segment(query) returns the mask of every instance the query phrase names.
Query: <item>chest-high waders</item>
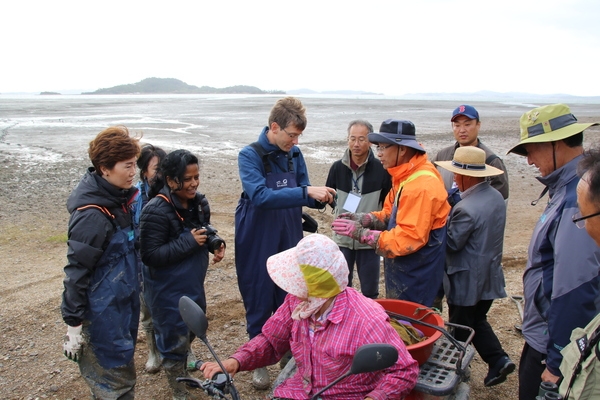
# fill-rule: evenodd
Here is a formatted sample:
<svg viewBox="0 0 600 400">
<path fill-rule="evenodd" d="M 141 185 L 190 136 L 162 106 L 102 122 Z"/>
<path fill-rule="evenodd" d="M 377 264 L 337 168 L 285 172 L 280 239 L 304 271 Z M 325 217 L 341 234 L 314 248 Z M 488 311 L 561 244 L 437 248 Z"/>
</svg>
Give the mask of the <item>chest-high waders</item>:
<svg viewBox="0 0 600 400">
<path fill-rule="evenodd" d="M 266 267 L 266 260 L 270 256 L 295 246 L 303 238 L 302 221 L 302 208 L 298 207 L 275 209 L 263 209 L 255 206 L 245 193 L 242 194 L 235 212 L 235 258 L 239 289 L 243 299 L 246 311 L 247 329 L 250 339 L 260 333 L 265 322 L 283 302 L 287 293 L 277 286 L 269 277 Z M 253 142 L 252 146 L 262 158 L 266 176 L 266 185 L 269 189 L 278 190 L 298 187 L 292 159 L 288 153 L 287 172 L 273 173 L 268 157 L 260 145 L 255 146 Z"/>
<path fill-rule="evenodd" d="M 169 385 L 172 390 L 174 398 L 186 396 L 187 392 L 185 385 L 177 382 L 175 378 L 187 376 L 186 365 L 187 353 L 190 347 L 190 343 L 193 338 L 179 311 L 179 301 L 182 296 L 187 296 L 197 303 L 206 312 L 206 303 L 204 283 L 208 267 L 208 246 L 199 246 L 198 249 L 181 261 L 155 268 L 146 268 L 144 275 L 144 294 L 146 302 L 151 311 L 157 347 L 163 359 L 162 363 Z M 183 220 L 167 196 L 161 194 L 157 195 L 173 206 L 176 214 L 182 225 L 181 235 L 189 235 L 191 228 L 184 227 Z"/>
<path fill-rule="evenodd" d="M 428 307 L 432 306 L 437 293 L 442 283 L 444 273 L 446 240 L 446 225 L 430 232 L 427 243 L 421 248 L 415 252 L 407 255 L 384 259 L 384 270 L 386 298 L 411 301 Z M 428 171 L 417 171 L 401 184 L 392 209 L 388 229 L 391 230 L 397 226 L 396 217 L 399 205 L 399 200 L 404 184 L 422 175 L 433 175 Z"/>
<path fill-rule="evenodd" d="M 81 373 L 96 398 L 109 399 L 133 399 L 136 376 L 134 364 L 134 354 L 138 330 L 140 306 L 139 297 L 139 275 L 137 255 L 134 244 L 135 238 L 133 226 L 128 229 L 119 227 L 114 222 L 114 217 L 107 209 L 96 206 L 90 206 L 81 208 L 95 207 L 107 215 L 115 227 L 115 232 L 99 260 L 93 270 L 88 289 L 88 304 L 82 329 L 87 341 L 79 365 Z"/>
</svg>

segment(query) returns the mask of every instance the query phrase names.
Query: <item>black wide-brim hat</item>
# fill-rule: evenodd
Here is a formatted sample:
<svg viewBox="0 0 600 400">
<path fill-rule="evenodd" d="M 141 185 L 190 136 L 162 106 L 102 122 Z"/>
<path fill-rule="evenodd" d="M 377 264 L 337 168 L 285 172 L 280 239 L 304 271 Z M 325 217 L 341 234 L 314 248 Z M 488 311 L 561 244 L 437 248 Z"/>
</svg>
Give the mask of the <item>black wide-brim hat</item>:
<svg viewBox="0 0 600 400">
<path fill-rule="evenodd" d="M 379 132 L 370 133 L 368 136 L 369 141 L 376 144 L 383 143 L 391 144 L 400 146 L 400 145 L 413 148 L 423 153 L 426 152 L 422 146 L 417 142 L 415 132 L 415 126 L 411 121 L 405 120 L 400 120 L 388 119 L 382 123 Z"/>
</svg>

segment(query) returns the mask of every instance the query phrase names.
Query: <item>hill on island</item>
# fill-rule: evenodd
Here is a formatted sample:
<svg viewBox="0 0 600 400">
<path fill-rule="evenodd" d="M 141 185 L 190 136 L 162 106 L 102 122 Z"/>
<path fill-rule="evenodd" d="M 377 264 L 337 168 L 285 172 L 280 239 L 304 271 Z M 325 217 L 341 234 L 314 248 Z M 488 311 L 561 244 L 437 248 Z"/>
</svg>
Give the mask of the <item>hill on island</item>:
<svg viewBox="0 0 600 400">
<path fill-rule="evenodd" d="M 285 91 L 265 91 L 253 86 L 238 85 L 224 88 L 216 88 L 208 86 L 197 87 L 186 83 L 180 80 L 172 78 L 153 78 L 145 79 L 137 83 L 120 85 L 109 88 L 105 88 L 99 89 L 93 92 L 84 92 L 83 95 L 90 94 L 190 94 L 285 94 Z"/>
</svg>

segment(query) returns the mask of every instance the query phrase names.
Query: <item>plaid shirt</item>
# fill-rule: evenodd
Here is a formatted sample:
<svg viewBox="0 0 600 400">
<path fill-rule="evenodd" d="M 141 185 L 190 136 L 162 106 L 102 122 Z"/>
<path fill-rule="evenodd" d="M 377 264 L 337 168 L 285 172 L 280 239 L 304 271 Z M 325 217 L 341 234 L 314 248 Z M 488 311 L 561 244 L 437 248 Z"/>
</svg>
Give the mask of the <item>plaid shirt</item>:
<svg viewBox="0 0 600 400">
<path fill-rule="evenodd" d="M 416 384 L 418 372 L 418 364 L 410 355 L 396 332 L 389 323 L 389 319 L 380 305 L 350 287 L 336 297 L 334 305 L 323 324 L 316 329 L 313 340 L 309 337 L 309 320 L 292 320 L 291 313 L 301 301 L 289 294 L 282 305 L 262 328 L 262 333 L 239 348 L 233 356 L 240 364 L 240 370 L 250 370 L 274 364 L 290 349 L 298 366 L 297 373 L 277 387 L 274 394 L 275 397 L 291 399 L 306 399 L 349 370 L 355 352 L 361 345 L 373 343 L 390 343 L 398 349 L 399 357 L 395 365 L 385 370 L 348 376 L 325 392 L 323 398 L 330 399 L 362 399 L 370 397 L 376 400 L 383 399 L 401 399 L 409 393 Z"/>
</svg>

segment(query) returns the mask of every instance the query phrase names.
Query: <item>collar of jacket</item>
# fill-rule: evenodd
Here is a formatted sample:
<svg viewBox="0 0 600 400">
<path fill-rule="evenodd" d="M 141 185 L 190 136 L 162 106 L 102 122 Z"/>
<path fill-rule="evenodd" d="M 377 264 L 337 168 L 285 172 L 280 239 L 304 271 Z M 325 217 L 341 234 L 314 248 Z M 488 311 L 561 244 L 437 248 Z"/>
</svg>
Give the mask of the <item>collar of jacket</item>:
<svg viewBox="0 0 600 400">
<path fill-rule="evenodd" d="M 556 191 L 565 186 L 574 179 L 578 178 L 577 173 L 577 165 L 583 156 L 579 155 L 561 167 L 544 177 L 536 177 L 541 183 L 549 189 L 549 196 L 552 197 Z"/>
<path fill-rule="evenodd" d="M 394 183 L 405 180 L 406 179 L 419 168 L 426 163 L 428 159 L 426 153 L 417 152 L 408 162 L 388 169 L 388 173 L 392 176 Z"/>
</svg>

